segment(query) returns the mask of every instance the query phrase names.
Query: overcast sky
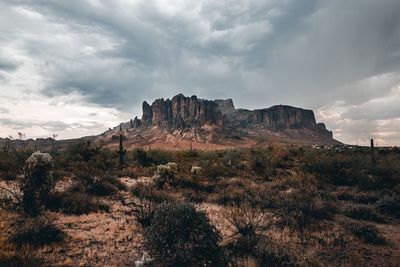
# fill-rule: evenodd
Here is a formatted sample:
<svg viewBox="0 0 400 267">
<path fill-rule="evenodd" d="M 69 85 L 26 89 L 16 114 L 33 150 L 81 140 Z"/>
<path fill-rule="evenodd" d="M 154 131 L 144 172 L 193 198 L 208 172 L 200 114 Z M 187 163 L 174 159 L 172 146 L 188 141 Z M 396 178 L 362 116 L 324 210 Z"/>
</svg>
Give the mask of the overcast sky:
<svg viewBox="0 0 400 267">
<path fill-rule="evenodd" d="M 325 122 L 339 141 L 356 144 L 368 144 L 370 138 L 375 138 L 379 145 L 400 145 L 400 0 L 223 0 L 67 0 L 0 0 L 0 137 L 15 136 L 18 131 L 25 131 L 27 138 L 47 137 L 57 133 L 60 139 L 100 133 L 122 121 L 141 115 L 141 103 L 145 100 L 150 102 L 157 98 L 169 98 L 179 93 L 210 99 L 233 98 L 236 107 L 254 109 L 279 104 L 287 104 L 314 110 L 318 121 Z"/>
</svg>

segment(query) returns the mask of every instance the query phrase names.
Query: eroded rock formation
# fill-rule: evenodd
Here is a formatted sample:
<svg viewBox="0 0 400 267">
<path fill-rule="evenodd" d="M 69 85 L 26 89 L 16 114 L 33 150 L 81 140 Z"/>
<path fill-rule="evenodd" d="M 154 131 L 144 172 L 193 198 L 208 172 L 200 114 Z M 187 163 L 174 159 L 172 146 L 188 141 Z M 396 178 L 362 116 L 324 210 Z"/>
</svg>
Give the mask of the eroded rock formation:
<svg viewBox="0 0 400 267">
<path fill-rule="evenodd" d="M 332 132 L 327 130 L 323 123 L 316 123 L 314 111 L 285 105 L 277 105 L 269 108 L 252 110 L 240 109 L 235 109 L 232 99 L 209 101 L 211 100 L 200 99 L 195 96 L 186 97 L 180 93 L 171 99 L 157 99 L 150 106 L 147 102 L 143 102 L 143 115 L 141 120 L 135 118 L 132 123 L 132 127 L 136 127 L 158 126 L 170 129 L 174 129 L 197 128 L 206 125 L 211 125 L 231 129 L 264 129 L 276 131 L 287 129 L 307 129 L 332 138 Z"/>
</svg>

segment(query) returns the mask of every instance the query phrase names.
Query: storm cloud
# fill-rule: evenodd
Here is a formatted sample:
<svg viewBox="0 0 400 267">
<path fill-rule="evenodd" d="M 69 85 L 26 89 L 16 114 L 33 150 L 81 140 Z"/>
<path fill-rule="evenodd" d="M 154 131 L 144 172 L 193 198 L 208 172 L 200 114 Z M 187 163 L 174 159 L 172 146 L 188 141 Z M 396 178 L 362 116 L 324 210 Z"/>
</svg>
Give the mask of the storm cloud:
<svg viewBox="0 0 400 267">
<path fill-rule="evenodd" d="M 0 114 L 0 134 L 6 137 L 19 127 L 11 121 L 32 122 L 31 127 L 26 126 L 25 131 L 33 136 L 49 135 L 56 131 L 60 137 L 71 137 L 98 133 L 140 114 L 141 101 L 183 93 L 211 99 L 232 97 L 237 107 L 258 108 L 279 104 L 285 104 L 314 109 L 318 120 L 325 122 L 339 140 L 349 143 L 366 144 L 370 138 L 376 138 L 381 145 L 398 145 L 400 141 L 400 110 L 396 105 L 400 97 L 400 2 L 396 0 L 336 0 L 230 0 L 226 1 L 156 0 L 139 1 L 73 0 L 68 1 L 30 0 L 3 0 L 0 4 L 0 108 L 10 112 Z M 59 122 L 64 127 L 51 129 L 45 127 L 45 121 Z"/>
</svg>

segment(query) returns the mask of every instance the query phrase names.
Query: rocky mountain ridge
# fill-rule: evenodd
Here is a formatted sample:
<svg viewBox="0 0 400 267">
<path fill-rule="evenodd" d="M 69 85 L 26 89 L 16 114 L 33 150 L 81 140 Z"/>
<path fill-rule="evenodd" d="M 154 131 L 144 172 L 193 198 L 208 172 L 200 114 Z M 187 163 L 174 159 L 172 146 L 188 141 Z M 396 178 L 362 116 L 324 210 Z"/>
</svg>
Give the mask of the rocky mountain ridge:
<svg viewBox="0 0 400 267">
<path fill-rule="evenodd" d="M 137 117 L 127 123 L 122 124 L 124 135 L 128 143 L 133 146 L 152 146 L 185 148 L 190 142 L 190 146 L 194 145 L 219 146 L 225 147 L 250 146 L 261 143 L 274 142 L 296 144 L 321 144 L 325 145 L 340 144 L 340 142 L 334 140 L 332 132 L 326 129 L 324 123 L 316 123 L 314 111 L 285 105 L 278 105 L 262 109 L 251 110 L 235 108 L 232 99 L 222 100 L 211 100 L 201 99 L 196 96 L 187 97 L 182 94 L 179 94 L 170 99 L 156 99 L 151 105 L 144 100 L 142 107 L 143 113 L 141 120 Z M 98 141 L 109 142 L 116 139 L 119 131 L 119 126 L 99 136 Z"/>
<path fill-rule="evenodd" d="M 325 124 L 316 122 L 313 111 L 284 105 L 278 105 L 268 108 L 252 110 L 242 109 L 235 109 L 232 99 L 211 101 L 197 98 L 196 96 L 186 97 L 180 93 L 171 99 L 157 99 L 150 106 L 145 100 L 143 103 L 143 115 L 141 120 L 136 117 L 133 121 L 131 126 L 136 128 L 140 127 L 153 125 L 175 129 L 181 129 L 199 127 L 206 125 L 215 125 L 230 128 L 254 128 L 269 129 L 278 131 L 281 129 L 300 129 L 304 128 L 317 131 L 331 138 L 333 137 L 332 132 L 326 129 Z"/>
</svg>

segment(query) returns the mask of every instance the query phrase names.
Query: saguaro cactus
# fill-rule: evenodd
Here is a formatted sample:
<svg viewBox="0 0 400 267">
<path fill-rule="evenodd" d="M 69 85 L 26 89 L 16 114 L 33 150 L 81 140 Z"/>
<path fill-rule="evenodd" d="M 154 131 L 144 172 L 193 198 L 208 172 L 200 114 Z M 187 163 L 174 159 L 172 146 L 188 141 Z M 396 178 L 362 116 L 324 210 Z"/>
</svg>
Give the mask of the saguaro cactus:
<svg viewBox="0 0 400 267">
<path fill-rule="evenodd" d="M 120 124 L 120 129 L 119 133 L 120 131 L 119 142 L 119 160 L 120 166 L 124 165 L 124 157 L 126 153 L 126 149 L 124 149 L 123 144 L 123 137 L 122 124 Z"/>
</svg>

